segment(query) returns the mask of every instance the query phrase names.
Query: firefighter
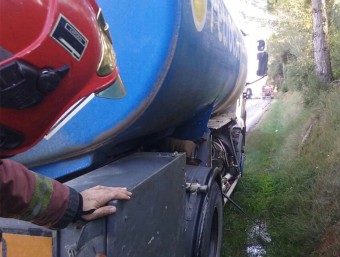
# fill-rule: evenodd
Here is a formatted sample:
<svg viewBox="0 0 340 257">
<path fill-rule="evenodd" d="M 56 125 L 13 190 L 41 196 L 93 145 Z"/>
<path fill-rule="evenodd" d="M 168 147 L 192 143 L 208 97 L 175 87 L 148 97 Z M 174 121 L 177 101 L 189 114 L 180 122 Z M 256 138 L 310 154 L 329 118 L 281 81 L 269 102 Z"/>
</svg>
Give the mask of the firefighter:
<svg viewBox="0 0 340 257">
<path fill-rule="evenodd" d="M 13 218 L 29 221 L 35 224 L 47 227 L 53 229 L 61 229 L 65 227 L 70 223 L 82 219 L 88 221 L 112 214 L 117 210 L 114 206 L 103 206 L 109 201 L 115 199 L 128 200 L 132 194 L 126 188 L 97 186 L 86 190 L 80 193 L 55 180 L 40 175 L 31 171 L 24 166 L 10 159 L 2 159 L 0 162 L 0 217 Z"/>
<path fill-rule="evenodd" d="M 116 90 L 125 90 L 119 78 L 110 36 L 101 12 L 94 0 L 74 1 L 38 1 L 0 0 L 1 9 L 0 22 L 0 181 L 0 217 L 10 217 L 30 221 L 36 224 L 54 229 L 60 229 L 79 219 L 91 220 L 116 212 L 115 207 L 103 206 L 112 199 L 130 199 L 131 193 L 125 188 L 117 188 L 98 186 L 79 193 L 55 180 L 37 174 L 10 158 L 30 149 L 40 142 L 44 136 L 61 123 L 79 101 L 114 85 Z"/>
</svg>

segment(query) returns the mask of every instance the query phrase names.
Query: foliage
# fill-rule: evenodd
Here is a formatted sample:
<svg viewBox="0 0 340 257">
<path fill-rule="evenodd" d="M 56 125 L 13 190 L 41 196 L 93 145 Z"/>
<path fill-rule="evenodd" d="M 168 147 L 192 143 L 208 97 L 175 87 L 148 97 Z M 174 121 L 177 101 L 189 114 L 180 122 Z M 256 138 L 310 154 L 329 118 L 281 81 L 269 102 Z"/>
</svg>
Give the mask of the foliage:
<svg viewBox="0 0 340 257">
<path fill-rule="evenodd" d="M 338 0 L 328 0 L 328 5 L 327 3 L 328 8 L 327 11 L 329 20 L 329 24 L 335 28 L 335 29 L 340 30 L 340 1 Z"/>
<path fill-rule="evenodd" d="M 333 75 L 335 79 L 340 79 L 340 0 L 330 0 L 328 1 L 327 10 L 328 17 L 329 31 L 329 39 L 330 51 L 332 63 Z"/>
<path fill-rule="evenodd" d="M 335 79 L 340 79 L 340 24 L 339 27 L 331 26 L 330 29 L 330 52 L 332 63 L 333 75 Z M 339 4 L 339 9 L 340 9 L 340 5 Z M 340 11 L 339 10 L 339 15 L 340 13 Z"/>
<path fill-rule="evenodd" d="M 312 54 L 311 27 L 312 26 L 311 17 L 309 10 L 310 6 L 303 0 L 291 1 L 285 0 L 287 1 L 280 1 L 272 4 L 272 11 L 278 15 L 278 25 L 273 35 L 270 39 L 268 45 L 268 49 L 271 62 L 269 69 L 269 76 L 273 78 L 274 81 L 279 88 L 282 86 L 286 91 L 290 89 L 299 90 L 307 84 L 308 76 L 311 72 L 313 68 Z"/>
<path fill-rule="evenodd" d="M 306 91 L 310 84 L 315 78 L 314 73 L 314 65 L 312 39 L 312 25 L 310 0 L 286 0 L 282 1 L 268 0 L 269 10 L 278 16 L 278 21 L 273 36 L 269 39 L 268 46 L 268 50 L 270 58 L 270 64 L 268 73 L 276 85 L 284 91 L 293 90 L 299 90 Z M 329 30 L 329 43 L 334 79 L 340 79 L 340 1 L 336 0 L 329 0 L 327 3 Z"/>
<path fill-rule="evenodd" d="M 292 256 L 296 257 L 315 256 L 336 256 L 337 251 L 340 247 L 340 240 L 333 239 L 330 245 L 324 245 L 324 239 L 329 237 L 329 233 L 340 235 L 340 168 L 338 158 L 340 154 L 340 138 L 336 136 L 340 133 L 340 87 L 334 87 L 326 91 L 320 91 L 318 101 L 314 101 L 308 108 L 301 104 L 304 100 L 301 94 L 288 92 L 280 97 L 277 102 L 273 104 L 263 120 L 259 125 L 247 138 L 247 154 L 245 175 L 232 197 L 247 213 L 260 220 L 267 226 L 272 242 L 268 243 L 257 241 L 265 248 L 267 257 L 281 257 Z M 234 257 L 249 256 L 245 251 L 249 245 L 249 229 L 254 225 L 232 206 L 228 205 L 225 211 L 225 224 L 222 257 Z M 310 127 L 312 132 L 305 138 Z"/>
<path fill-rule="evenodd" d="M 328 90 L 327 86 L 317 78 L 316 74 L 315 74 L 312 72 L 308 77 L 307 84 L 304 88 L 303 86 L 302 92 L 304 97 L 304 103 L 308 106 L 313 105 L 314 103 L 319 101 L 320 95 L 324 90 L 326 94 Z"/>
</svg>

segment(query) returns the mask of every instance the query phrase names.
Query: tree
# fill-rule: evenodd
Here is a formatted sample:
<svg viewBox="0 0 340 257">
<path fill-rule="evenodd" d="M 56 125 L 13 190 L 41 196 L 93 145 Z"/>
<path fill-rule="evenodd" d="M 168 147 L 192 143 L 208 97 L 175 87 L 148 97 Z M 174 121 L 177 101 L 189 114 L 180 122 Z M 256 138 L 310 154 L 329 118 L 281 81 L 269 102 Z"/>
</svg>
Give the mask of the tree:
<svg viewBox="0 0 340 257">
<path fill-rule="evenodd" d="M 312 0 L 312 8 L 313 30 L 313 37 L 312 35 L 314 52 L 315 71 L 320 80 L 324 82 L 330 82 L 332 79 L 332 72 L 329 49 L 327 41 L 327 36 L 325 30 L 327 27 L 327 17 L 325 9 L 325 4 L 324 0 Z"/>
<path fill-rule="evenodd" d="M 273 29 L 274 32 L 268 42 L 268 48 L 270 60 L 268 75 L 273 79 L 275 84 L 284 91 L 292 89 L 293 90 L 303 90 L 308 87 L 310 83 L 309 79 L 310 75 L 314 75 L 313 48 L 311 33 L 312 29 L 312 19 L 310 11 L 311 7 L 311 0 L 282 0 L 275 2 L 272 0 L 271 13 L 277 17 L 276 25 Z"/>
</svg>

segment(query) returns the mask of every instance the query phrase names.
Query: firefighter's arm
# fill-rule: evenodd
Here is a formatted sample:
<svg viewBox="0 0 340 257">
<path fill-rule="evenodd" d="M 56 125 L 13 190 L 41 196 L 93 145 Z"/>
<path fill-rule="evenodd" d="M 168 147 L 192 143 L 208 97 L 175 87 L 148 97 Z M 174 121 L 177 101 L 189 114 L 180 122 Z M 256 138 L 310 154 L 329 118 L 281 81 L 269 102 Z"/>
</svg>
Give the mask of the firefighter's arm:
<svg viewBox="0 0 340 257">
<path fill-rule="evenodd" d="M 71 222 L 79 218 L 83 218 L 87 220 L 95 219 L 115 212 L 115 208 L 104 206 L 109 200 L 116 199 L 129 199 L 131 193 L 124 188 L 111 188 L 98 186 L 84 191 L 80 194 L 73 189 L 62 184 L 57 181 L 37 174 L 29 170 L 24 166 L 14 161 L 5 159 L 7 160 L 0 160 L 0 217 L 14 218 L 29 221 L 36 224 L 54 229 L 60 229 L 65 227 Z M 86 215 L 82 212 L 89 210 L 94 210 L 92 214 Z"/>
</svg>

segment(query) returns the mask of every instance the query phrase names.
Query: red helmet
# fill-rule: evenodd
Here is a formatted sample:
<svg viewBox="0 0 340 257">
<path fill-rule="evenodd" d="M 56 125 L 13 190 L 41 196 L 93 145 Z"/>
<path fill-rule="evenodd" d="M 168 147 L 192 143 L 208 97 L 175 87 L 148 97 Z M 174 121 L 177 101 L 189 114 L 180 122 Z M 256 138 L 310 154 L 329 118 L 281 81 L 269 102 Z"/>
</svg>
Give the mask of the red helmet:
<svg viewBox="0 0 340 257">
<path fill-rule="evenodd" d="M 101 11 L 93 0 L 42 0 L 38 1 L 28 0 L 0 0 L 0 134 L 0 156 L 7 156 L 13 155 L 26 150 L 38 142 L 60 118 L 68 110 L 82 99 L 92 94 L 111 88 L 110 92 L 114 92 L 116 98 L 122 96 L 125 92 L 118 75 L 115 58 L 107 25 L 105 22 Z"/>
</svg>

